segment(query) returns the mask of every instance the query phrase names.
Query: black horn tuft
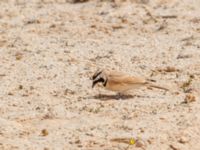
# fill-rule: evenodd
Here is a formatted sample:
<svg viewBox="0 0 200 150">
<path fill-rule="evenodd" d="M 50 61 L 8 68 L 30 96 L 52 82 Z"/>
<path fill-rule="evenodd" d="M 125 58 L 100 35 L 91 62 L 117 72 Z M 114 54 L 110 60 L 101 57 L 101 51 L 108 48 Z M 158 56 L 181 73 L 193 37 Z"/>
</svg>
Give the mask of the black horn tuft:
<svg viewBox="0 0 200 150">
<path fill-rule="evenodd" d="M 92 77 L 92 81 L 93 80 L 102 73 L 102 72 L 103 71 L 98 69 L 94 74 Z"/>
</svg>

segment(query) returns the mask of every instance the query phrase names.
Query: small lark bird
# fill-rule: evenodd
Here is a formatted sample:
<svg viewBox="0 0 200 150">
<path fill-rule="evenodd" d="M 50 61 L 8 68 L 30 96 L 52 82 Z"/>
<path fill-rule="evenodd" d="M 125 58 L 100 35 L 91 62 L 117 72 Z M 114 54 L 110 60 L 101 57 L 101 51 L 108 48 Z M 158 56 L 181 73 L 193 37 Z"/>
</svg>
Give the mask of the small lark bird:
<svg viewBox="0 0 200 150">
<path fill-rule="evenodd" d="M 93 82 L 92 84 L 92 88 L 98 83 L 102 83 L 103 86 L 108 90 L 114 91 L 122 94 L 123 93 L 132 89 L 137 89 L 140 87 L 144 86 L 156 88 L 168 91 L 168 89 L 163 87 L 158 86 L 151 83 L 150 80 L 148 80 L 142 79 L 144 78 L 130 76 L 120 72 L 107 70 L 103 70 L 98 69 L 94 74 L 92 77 Z"/>
</svg>

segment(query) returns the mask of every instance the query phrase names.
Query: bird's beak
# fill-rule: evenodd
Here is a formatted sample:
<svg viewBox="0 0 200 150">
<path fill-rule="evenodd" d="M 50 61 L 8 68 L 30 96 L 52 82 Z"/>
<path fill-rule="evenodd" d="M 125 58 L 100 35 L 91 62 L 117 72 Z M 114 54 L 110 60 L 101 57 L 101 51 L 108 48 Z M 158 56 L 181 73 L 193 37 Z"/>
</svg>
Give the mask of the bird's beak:
<svg viewBox="0 0 200 150">
<path fill-rule="evenodd" d="M 92 86 L 93 89 L 96 84 L 95 81 L 93 81 Z"/>
<path fill-rule="evenodd" d="M 98 80 L 93 80 L 92 87 L 92 88 L 96 87 L 94 86 L 100 81 Z"/>
</svg>

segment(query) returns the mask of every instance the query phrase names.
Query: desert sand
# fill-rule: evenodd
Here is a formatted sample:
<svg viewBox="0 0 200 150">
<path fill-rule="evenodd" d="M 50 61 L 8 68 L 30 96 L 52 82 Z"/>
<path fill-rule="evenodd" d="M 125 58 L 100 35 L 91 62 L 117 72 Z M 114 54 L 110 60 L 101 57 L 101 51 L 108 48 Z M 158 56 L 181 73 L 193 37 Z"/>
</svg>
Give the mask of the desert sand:
<svg viewBox="0 0 200 150">
<path fill-rule="evenodd" d="M 134 149 L 149 150 L 200 150 L 200 103 L 199 99 L 200 83 L 200 2 L 196 0 L 116 0 L 110 1 L 102 0 L 76 1 L 54 0 L 0 0 L 0 149 L 5 150 L 96 150 L 130 150 Z M 169 88 L 167 92 L 157 89 L 142 88 L 130 91 L 128 96 L 120 100 L 115 98 L 116 93 L 104 90 L 101 86 L 91 89 L 92 82 L 90 78 L 97 68 L 106 68 L 118 70 L 134 76 L 139 76 L 156 80 L 155 84 Z M 129 143 L 132 138 L 134 143 Z"/>
</svg>

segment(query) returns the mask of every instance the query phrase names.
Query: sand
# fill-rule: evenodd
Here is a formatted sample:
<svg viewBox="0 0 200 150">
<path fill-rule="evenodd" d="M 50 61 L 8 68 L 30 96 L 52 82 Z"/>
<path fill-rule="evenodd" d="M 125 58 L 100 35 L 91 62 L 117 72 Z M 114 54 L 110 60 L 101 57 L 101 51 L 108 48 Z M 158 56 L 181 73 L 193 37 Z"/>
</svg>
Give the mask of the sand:
<svg viewBox="0 0 200 150">
<path fill-rule="evenodd" d="M 162 0 L 102 1 L 98 0 L 83 2 L 77 2 L 61 0 L 1 0 L 0 5 L 0 149 L 5 150 L 25 149 L 30 150 L 74 150 L 78 149 L 87 150 L 130 150 L 134 149 L 157 150 L 200 150 L 200 103 L 199 99 L 200 83 L 200 2 L 196 0 Z M 115 98 L 116 93 L 107 91 L 100 87 L 91 88 L 92 82 L 90 78 L 97 68 L 106 68 L 118 70 L 128 74 L 156 80 L 155 84 L 169 88 L 168 92 L 157 89 L 142 88 L 130 91 L 128 96 L 120 100 Z M 132 138 L 133 144 L 129 143 Z"/>
</svg>

